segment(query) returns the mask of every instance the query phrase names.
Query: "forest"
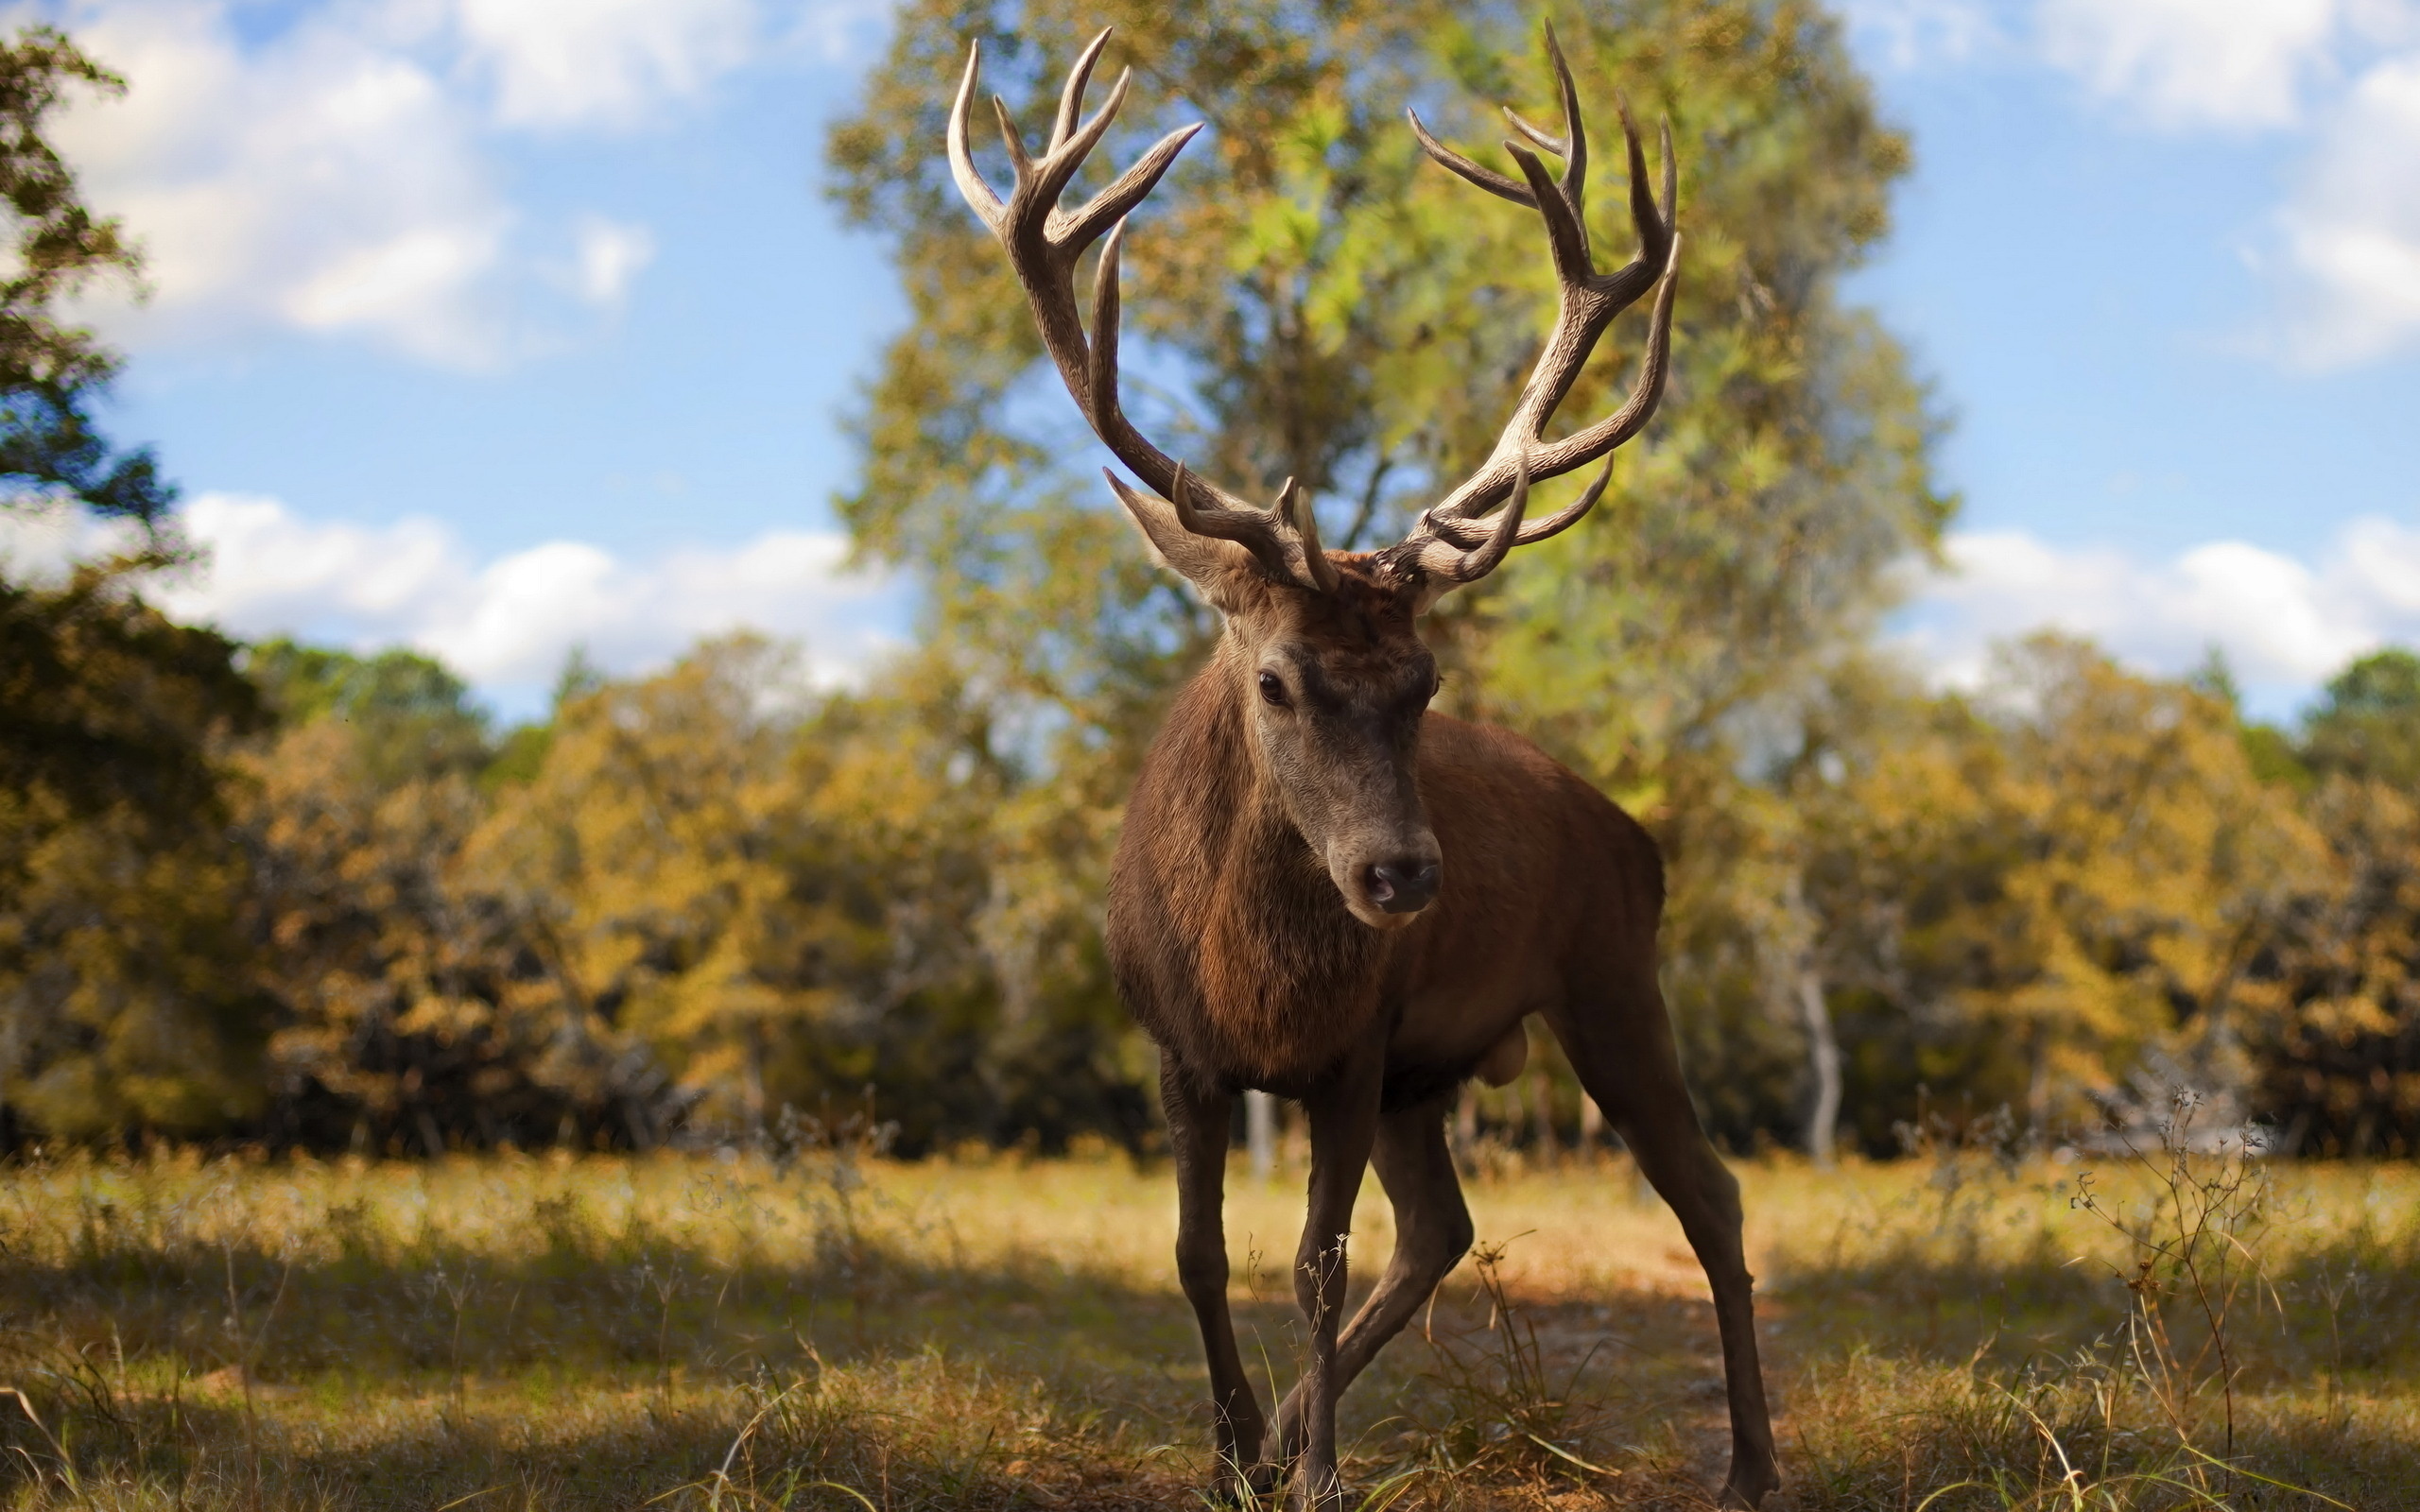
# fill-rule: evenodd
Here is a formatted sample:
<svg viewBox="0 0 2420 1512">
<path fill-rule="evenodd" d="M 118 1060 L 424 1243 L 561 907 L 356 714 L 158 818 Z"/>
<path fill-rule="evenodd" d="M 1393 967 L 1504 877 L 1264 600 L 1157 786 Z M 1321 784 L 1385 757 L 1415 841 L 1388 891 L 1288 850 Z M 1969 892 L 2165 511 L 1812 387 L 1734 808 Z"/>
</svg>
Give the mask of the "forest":
<svg viewBox="0 0 2420 1512">
<path fill-rule="evenodd" d="M 743 634 L 700 644 L 668 668 L 616 678 L 574 658 L 544 720 L 503 728 L 450 669 L 418 652 L 242 641 L 163 615 L 146 584 L 190 557 L 163 465 L 99 434 L 117 357 L 62 311 L 86 284 L 138 274 L 138 249 L 85 205 L 44 125 L 68 94 L 120 86 L 61 33 L 28 28 L 0 50 L 0 178 L 15 244 L 0 290 L 0 508 L 122 521 L 126 552 L 46 577 L 0 565 L 0 1147 L 181 1144 L 399 1155 L 502 1147 L 652 1148 L 872 1113 L 906 1155 L 962 1146 L 1155 1145 L 1152 1054 L 1114 998 L 1099 940 L 1102 884 L 1125 791 L 1161 712 L 1219 630 L 1118 517 L 1073 411 L 1033 400 L 1039 351 L 1018 294 L 941 163 L 942 121 L 969 35 L 986 38 L 988 77 L 1027 113 L 1098 24 L 1145 83 L 1099 157 L 1118 161 L 1179 120 L 1217 123 L 1164 185 L 1124 251 L 1137 405 L 1219 475 L 1266 489 L 1298 477 L 1340 548 L 1384 540 L 1487 449 L 1544 327 L 1553 282 L 1525 220 L 1471 212 L 1464 188 L 1424 167 L 1399 112 L 1414 96 L 1448 141 L 1484 142 L 1483 101 L 1550 116 L 1528 8 L 1333 0 L 1196 7 L 909 0 L 856 112 L 824 144 L 828 192 L 891 252 L 910 315 L 859 390 L 857 483 L 833 503 L 859 555 L 921 585 L 916 641 L 846 688 L 812 684 L 798 647 Z M 1669 394 L 1591 518 L 1443 610 L 1429 632 L 1447 675 L 1439 708 L 1521 730 L 1645 821 L 1667 858 L 1664 977 L 1704 1120 L 1726 1147 L 1891 1156 L 1928 1129 L 1999 1118 L 2044 1144 L 2133 1119 L 2187 1086 L 2290 1155 L 2403 1157 L 2420 1146 L 2420 661 L 2392 645 L 2356 659 L 2289 725 L 2248 719 L 2221 660 L 2181 680 L 2141 674 L 2086 642 L 2046 635 L 2004 646 L 1979 686 L 1944 688 L 1892 646 L 1887 622 L 1959 507 L 1935 474 L 1946 411 L 1906 350 L 1839 288 L 1889 230 L 1892 189 L 1912 161 L 1823 11 L 1784 0 L 1620 0 L 1561 22 L 1582 94 L 1671 120 L 1686 242 Z M 1472 1127 L 1515 1143 L 1571 1142 L 1594 1121 L 1548 1052 L 1536 1077 L 1474 1102 Z M 1567 406 L 1581 420 L 1622 391 L 1640 331 L 1621 326 Z M 1624 246 L 1618 194 L 1601 190 L 1605 245 Z"/>
</svg>

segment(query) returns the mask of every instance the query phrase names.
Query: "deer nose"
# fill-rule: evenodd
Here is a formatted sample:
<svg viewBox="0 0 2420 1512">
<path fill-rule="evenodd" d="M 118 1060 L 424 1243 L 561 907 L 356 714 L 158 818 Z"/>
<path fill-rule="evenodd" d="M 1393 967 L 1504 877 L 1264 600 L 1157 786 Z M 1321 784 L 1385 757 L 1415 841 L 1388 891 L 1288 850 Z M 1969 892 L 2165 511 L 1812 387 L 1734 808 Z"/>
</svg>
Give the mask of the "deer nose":
<svg viewBox="0 0 2420 1512">
<path fill-rule="evenodd" d="M 1436 896 L 1441 868 L 1435 860 L 1406 858 L 1369 866 L 1365 877 L 1365 887 L 1371 902 L 1387 913 L 1412 913 L 1421 910 Z"/>
</svg>

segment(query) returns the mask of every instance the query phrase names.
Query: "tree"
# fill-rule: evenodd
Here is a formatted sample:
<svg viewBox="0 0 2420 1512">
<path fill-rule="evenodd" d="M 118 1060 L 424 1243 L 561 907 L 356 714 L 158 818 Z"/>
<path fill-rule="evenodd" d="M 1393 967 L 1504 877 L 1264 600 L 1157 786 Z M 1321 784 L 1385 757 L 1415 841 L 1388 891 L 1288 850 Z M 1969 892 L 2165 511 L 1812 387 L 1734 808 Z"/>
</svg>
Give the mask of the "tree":
<svg viewBox="0 0 2420 1512">
<path fill-rule="evenodd" d="M 74 177 L 43 135 L 44 119 L 73 86 L 122 94 L 125 82 L 83 54 L 64 34 L 46 26 L 30 26 L 0 48 L 0 196 L 14 221 L 14 268 L 0 280 L 0 507 L 20 507 L 30 501 L 71 500 L 104 515 L 130 517 L 149 526 L 160 524 L 176 497 L 147 450 L 116 455 L 94 427 L 92 409 L 121 364 L 88 330 L 61 323 L 55 313 L 58 302 L 101 276 L 138 276 L 141 262 L 114 218 L 95 217 L 79 199 Z"/>
<path fill-rule="evenodd" d="M 399 648 L 364 656 L 277 638 L 248 648 L 244 670 L 277 709 L 283 723 L 293 728 L 326 719 L 348 727 L 373 781 L 384 786 L 450 776 L 479 777 L 495 754 L 485 712 L 471 701 L 467 684 L 432 658 Z"/>
<path fill-rule="evenodd" d="M 264 1130 L 277 1143 L 439 1152 L 454 1144 L 655 1143 L 683 1102 L 645 1049 L 594 1019 L 507 897 L 481 885 L 465 859 L 479 830 L 493 818 L 486 720 L 460 680 L 435 661 L 399 649 L 367 657 L 278 641 L 251 649 L 247 664 L 285 717 L 277 736 L 246 755 L 239 810 L 255 882 L 247 902 L 262 983 L 277 1004 Z"/>
<path fill-rule="evenodd" d="M 0 277 L 0 509 L 24 509 L 67 502 L 157 527 L 173 498 L 147 452 L 113 458 L 92 426 L 89 411 L 120 363 L 88 331 L 60 322 L 56 303 L 106 274 L 133 278 L 140 265 L 114 220 L 95 218 L 79 199 L 74 177 L 43 134 L 46 115 L 74 85 L 117 93 L 124 85 L 54 29 L 35 26 L 0 46 L 0 192 L 13 232 L 13 269 Z M 8 697 L 0 702 L 0 779 L 18 791 L 43 784 L 76 812 L 96 813 L 128 797 L 156 816 L 199 802 L 208 787 L 202 756 L 161 737 L 202 726 L 146 712 L 137 689 L 147 681 L 230 690 L 232 644 L 200 632 L 179 633 L 134 605 L 130 587 L 134 572 L 167 559 L 155 534 L 134 558 L 80 572 L 63 593 L 1 584 L 7 656 L 0 663 Z M 88 685 L 78 679 L 104 667 L 121 681 Z"/>
<path fill-rule="evenodd" d="M 1232 3 L 1186 8 L 924 2 L 904 11 L 859 114 L 835 127 L 830 149 L 844 209 L 891 238 L 912 314 L 864 397 L 862 482 L 839 505 L 862 552 L 925 575 L 929 641 L 996 708 L 1006 802 L 991 842 L 1058 912 L 1046 925 L 1028 902 L 1024 928 L 1057 940 L 1072 972 L 1020 987 L 1020 960 L 999 961 L 1010 993 L 1098 1022 L 1106 986 L 1082 975 L 1109 838 L 1143 740 L 1214 628 L 1209 614 L 1151 566 L 1086 465 L 1098 458 L 1070 406 L 1027 389 L 1040 352 L 1022 297 L 942 164 L 942 121 L 973 37 L 983 39 L 987 77 L 1029 122 L 1091 27 L 1119 26 L 1104 67 L 1135 66 L 1140 85 L 1073 194 L 1080 196 L 1178 120 L 1212 123 L 1138 218 L 1124 249 L 1129 393 L 1142 424 L 1221 481 L 1269 493 L 1288 474 L 1311 490 L 1327 541 L 1376 545 L 1485 455 L 1545 330 L 1554 285 L 1534 221 L 1425 164 L 1400 113 L 1412 101 L 1446 138 L 1469 140 L 1495 101 L 1553 120 L 1530 6 Z M 1830 23 L 1805 7 L 1764 0 L 1631 0 L 1567 20 L 1564 38 L 1584 101 L 1631 100 L 1674 123 L 1685 249 L 1671 389 L 1646 442 L 1626 453 L 1595 516 L 1459 603 L 1436 630 L 1450 675 L 1443 706 L 1518 726 L 1655 822 L 1679 864 L 1675 915 L 1686 916 L 1733 857 L 1736 754 L 1753 711 L 1786 699 L 1888 599 L 1887 565 L 1929 548 L 1951 506 L 1927 478 L 1933 421 L 1888 335 L 1834 301 L 1833 282 L 1885 228 L 1885 192 L 1908 163 L 1905 141 L 1883 128 Z M 1672 974 L 1696 1063 L 1720 1074 L 1741 1003 L 1767 990 L 1684 950 Z M 1585 423 L 1621 388 L 1614 339 L 1566 404 L 1564 424 Z M 1598 233 L 1621 246 L 1612 119 L 1599 105 Z M 1683 924 L 1676 938 L 1737 935 Z"/>
<path fill-rule="evenodd" d="M 2392 646 L 2357 659 L 2327 683 L 2320 705 L 2305 720 L 2302 758 L 2314 771 L 2381 781 L 2410 793 L 2420 793 L 2420 654 Z"/>
<path fill-rule="evenodd" d="M 699 1121 L 726 1127 L 761 1127 L 786 1104 L 809 1108 L 876 1086 L 911 1147 L 994 1128 L 997 1112 L 996 995 L 973 935 L 994 882 L 967 838 L 981 832 L 992 790 L 980 769 L 955 758 L 980 735 L 961 729 L 949 683 L 912 664 L 896 668 L 882 696 L 814 696 L 804 691 L 794 658 L 764 641 L 744 637 L 703 644 L 662 675 L 602 686 L 564 706 L 538 773 L 482 825 L 466 856 L 465 884 L 502 902 L 572 1010 L 651 1048 L 687 1091 Z"/>
<path fill-rule="evenodd" d="M 1984 691 L 1855 710 L 1807 786 L 1822 842 L 1806 874 L 1823 920 L 1833 1004 L 1848 1032 L 1850 1103 L 1864 1143 L 1887 1151 L 1893 1118 L 1912 1116 L 1919 1087 L 1983 1113 L 2002 1105 L 2020 1109 L 2044 1132 L 2092 1114 L 2150 1052 L 2170 1057 L 2208 1085 L 2238 1091 L 2253 1072 L 2241 1046 L 2268 1010 L 2264 953 L 2325 858 L 2285 790 L 2264 786 L 2246 759 L 2234 709 L 2191 684 L 2135 677 L 2087 644 L 2045 635 L 2005 649 Z"/>
<path fill-rule="evenodd" d="M 30 26 L 0 47 L 0 202 L 7 206 L 13 253 L 0 282 L 0 509 L 67 506 L 140 522 L 146 545 L 132 557 L 78 569 L 64 585 L 0 584 L 0 1145 L 34 1131 L 90 1138 L 147 1128 L 203 1132 L 258 1108 L 262 1005 L 252 990 L 233 906 L 245 885 L 243 859 L 226 841 L 221 757 L 228 741 L 263 724 L 263 711 L 224 636 L 169 624 L 132 593 L 133 575 L 172 556 L 157 528 L 174 497 L 147 452 L 116 455 L 95 431 L 91 412 L 119 363 L 89 332 L 60 320 L 57 303 L 103 275 L 133 276 L 139 264 L 114 221 L 93 216 L 43 132 L 47 114 L 75 86 L 115 92 L 124 85 L 52 28 Z"/>
<path fill-rule="evenodd" d="M 2263 1013 L 2253 1022 L 2261 1109 L 2275 1125 L 2284 1153 L 2366 1157 L 2420 1153 L 2420 805 L 2409 788 L 2338 774 L 2311 797 L 2308 813 L 2325 841 L 2332 866 L 2307 873 L 2294 907 L 2275 932 L 2263 987 Z"/>
<path fill-rule="evenodd" d="M 2273 943 L 2267 1014 L 2257 1024 L 2262 1102 L 2288 1151 L 2352 1155 L 2420 1152 L 2420 656 L 2392 646 L 2357 659 L 2327 683 L 2321 702 L 2305 717 L 2298 757 L 2307 781 L 2315 782 L 2305 810 L 2325 842 L 2332 867 L 2312 871 Z"/>
<path fill-rule="evenodd" d="M 250 873 L 229 836 L 223 753 L 229 743 L 267 723 L 258 696 L 233 665 L 235 646 L 214 632 L 174 625 L 132 595 L 121 572 L 88 567 L 56 589 L 0 584 L 0 1148 L 35 1132 L 89 1139 L 152 1129 L 202 1134 L 256 1112 L 261 1103 L 259 1054 L 268 1022 L 237 918 Z"/>
</svg>

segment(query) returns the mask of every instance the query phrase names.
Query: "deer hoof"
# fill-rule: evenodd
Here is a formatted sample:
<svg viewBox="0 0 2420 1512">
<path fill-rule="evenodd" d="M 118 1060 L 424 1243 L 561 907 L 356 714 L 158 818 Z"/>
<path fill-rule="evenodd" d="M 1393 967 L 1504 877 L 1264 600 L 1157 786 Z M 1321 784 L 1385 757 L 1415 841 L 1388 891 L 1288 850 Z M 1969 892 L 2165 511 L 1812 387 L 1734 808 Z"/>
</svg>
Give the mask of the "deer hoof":
<svg viewBox="0 0 2420 1512">
<path fill-rule="evenodd" d="M 1282 1468 L 1264 1461 L 1238 1472 L 1223 1469 L 1205 1498 L 1211 1505 L 1244 1512 L 1270 1512 L 1278 1503 L 1278 1493 L 1284 1479 Z"/>
<path fill-rule="evenodd" d="M 1720 1503 L 1722 1508 L 1755 1512 L 1778 1483 L 1778 1472 L 1770 1461 L 1756 1464 L 1745 1464 L 1735 1461 L 1725 1482 Z"/>
</svg>

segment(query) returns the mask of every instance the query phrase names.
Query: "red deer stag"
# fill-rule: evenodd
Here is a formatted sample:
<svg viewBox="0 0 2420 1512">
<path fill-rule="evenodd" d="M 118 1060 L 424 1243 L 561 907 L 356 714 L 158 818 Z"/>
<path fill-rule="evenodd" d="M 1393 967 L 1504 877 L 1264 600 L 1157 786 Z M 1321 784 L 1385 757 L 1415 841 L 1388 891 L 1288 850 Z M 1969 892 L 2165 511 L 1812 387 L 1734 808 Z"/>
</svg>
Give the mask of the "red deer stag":
<svg viewBox="0 0 2420 1512">
<path fill-rule="evenodd" d="M 1107 31 L 1075 61 L 1045 152 L 1029 154 L 1004 101 L 994 100 L 1016 183 L 1004 203 L 976 169 L 967 140 L 981 56 L 974 47 L 948 122 L 947 153 L 960 191 L 1003 245 L 1061 376 L 1101 440 L 1150 491 L 1109 481 L 1157 555 L 1223 613 L 1212 659 L 1177 698 L 1140 771 L 1114 862 L 1107 919 L 1119 993 L 1162 1050 L 1162 1092 L 1179 1186 L 1178 1270 L 1209 1355 L 1220 1496 L 1271 1490 L 1291 1465 L 1305 1501 L 1337 1500 L 1336 1399 L 1465 1253 L 1474 1234 L 1443 1133 L 1444 1105 L 1473 1074 L 1508 1080 L 1521 1064 L 1527 1015 L 1540 1014 L 1685 1229 L 1716 1296 L 1733 1434 L 1726 1500 L 1754 1507 L 1776 1482 L 1735 1182 L 1703 1134 L 1684 1083 L 1655 968 L 1663 873 L 1654 842 L 1631 816 L 1519 736 L 1427 712 L 1438 676 L 1416 622 L 1442 594 L 1495 570 L 1510 550 L 1566 530 L 1596 504 L 1612 468 L 1553 515 L 1526 518 L 1528 484 L 1604 458 L 1647 423 L 1666 378 L 1678 247 L 1669 128 L 1658 205 L 1635 127 L 1623 111 L 1637 256 L 1615 273 L 1596 271 L 1582 205 L 1588 154 L 1571 76 L 1548 28 L 1567 138 L 1509 115 L 1520 181 L 1459 157 L 1410 118 L 1426 152 L 1463 180 L 1541 214 L 1561 289 L 1557 321 L 1491 457 L 1393 545 L 1373 553 L 1326 552 L 1290 479 L 1267 510 L 1196 476 L 1141 435 L 1122 411 L 1118 392 L 1119 249 L 1124 224 L 1199 127 L 1173 131 L 1080 209 L 1058 201 L 1126 98 L 1130 71 L 1088 121 L 1081 101 Z M 1232 1333 L 1221 1195 L 1233 1098 L 1250 1088 L 1301 1100 L 1308 1114 L 1313 1160 L 1295 1283 L 1311 1339 L 1306 1373 L 1278 1409 L 1275 1450 L 1263 1459 L 1265 1418 Z M 1636 388 L 1619 411 L 1551 443 L 1542 432 L 1610 321 L 1652 288 L 1657 297 Z M 1386 1272 L 1340 1337 L 1347 1228 L 1365 1166 L 1374 1159 L 1400 1236 Z M 1079 258 L 1104 233 L 1087 331 L 1074 289 Z M 1564 160 L 1556 179 L 1532 148 Z"/>
</svg>

